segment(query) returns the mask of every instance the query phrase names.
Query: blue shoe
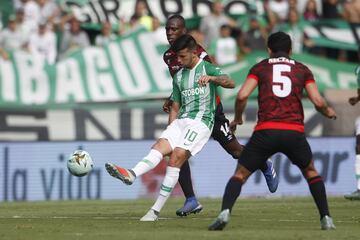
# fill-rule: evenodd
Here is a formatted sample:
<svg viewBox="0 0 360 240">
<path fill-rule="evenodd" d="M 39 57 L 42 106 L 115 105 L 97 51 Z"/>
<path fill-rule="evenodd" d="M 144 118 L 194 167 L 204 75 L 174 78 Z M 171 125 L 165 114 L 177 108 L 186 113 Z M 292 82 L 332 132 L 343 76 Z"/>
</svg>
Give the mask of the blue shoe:
<svg viewBox="0 0 360 240">
<path fill-rule="evenodd" d="M 266 180 L 267 185 L 270 192 L 272 193 L 276 192 L 279 183 L 279 179 L 273 166 L 273 162 L 269 159 L 266 161 L 267 169 L 264 171 L 262 171 Z"/>
<path fill-rule="evenodd" d="M 195 197 L 193 197 L 186 199 L 186 200 L 183 207 L 177 210 L 176 213 L 177 216 L 182 216 L 180 217 L 186 216 L 190 214 L 195 214 L 201 212 L 203 208 L 201 204 L 199 203 Z"/>
</svg>

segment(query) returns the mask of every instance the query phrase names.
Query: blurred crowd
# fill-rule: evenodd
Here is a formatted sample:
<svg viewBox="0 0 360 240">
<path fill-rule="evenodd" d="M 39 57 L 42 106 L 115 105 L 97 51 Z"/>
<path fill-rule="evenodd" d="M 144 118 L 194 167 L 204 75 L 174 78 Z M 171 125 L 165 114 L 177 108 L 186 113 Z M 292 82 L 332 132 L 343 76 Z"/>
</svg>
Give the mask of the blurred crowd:
<svg viewBox="0 0 360 240">
<path fill-rule="evenodd" d="M 293 53 L 299 53 L 306 52 L 342 61 L 359 61 L 355 51 L 350 51 L 332 48 L 317 47 L 304 32 L 304 21 L 315 21 L 323 19 L 341 19 L 347 21 L 357 42 L 359 43 L 359 37 L 355 27 L 360 25 L 360 0 L 264 0 L 262 12 L 265 14 L 259 15 L 255 7 L 249 11 L 246 18 L 237 19 L 225 14 L 222 2 L 214 0 L 212 4 L 211 13 L 200 20 L 200 25 L 194 29 L 189 29 L 198 42 L 204 46 L 217 64 L 221 65 L 235 62 L 251 52 L 258 50 L 266 50 L 266 39 L 271 32 L 282 30 L 290 34 L 293 41 Z M 112 24 L 108 21 L 102 22 L 100 31 L 88 31 L 72 13 L 62 8 L 58 0 L 14 0 L 15 9 L 13 14 L 9 15 L 0 32 L 0 54 L 3 59 L 9 59 L 9 50 L 21 50 L 27 51 L 51 64 L 65 57 L 76 49 L 82 48 L 92 45 L 102 46 L 115 39 L 140 27 L 144 27 L 155 34 L 159 41 L 166 43 L 164 24 L 160 22 L 159 18 L 148 13 L 146 3 L 142 0 L 136 0 L 133 13 L 129 19 L 121 18 L 117 24 Z"/>
</svg>

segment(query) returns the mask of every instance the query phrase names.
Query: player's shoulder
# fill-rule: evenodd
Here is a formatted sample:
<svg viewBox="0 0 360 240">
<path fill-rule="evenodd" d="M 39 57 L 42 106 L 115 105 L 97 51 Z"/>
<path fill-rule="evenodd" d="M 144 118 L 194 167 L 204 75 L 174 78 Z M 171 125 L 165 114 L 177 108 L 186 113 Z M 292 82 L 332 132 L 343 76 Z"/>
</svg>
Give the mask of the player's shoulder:
<svg viewBox="0 0 360 240">
<path fill-rule="evenodd" d="M 269 65 L 269 58 L 266 58 L 262 60 L 255 64 L 251 67 L 251 71 L 253 71 L 260 68 L 261 69 Z"/>
<path fill-rule="evenodd" d="M 200 61 L 202 61 L 201 64 L 202 64 L 206 67 L 204 68 L 220 69 L 220 68 L 219 66 L 207 61 L 203 59 Z"/>
<path fill-rule="evenodd" d="M 299 61 L 294 60 L 295 62 L 295 66 L 296 66 L 304 71 L 308 71 L 311 72 L 311 71 L 307 65 Z"/>
</svg>

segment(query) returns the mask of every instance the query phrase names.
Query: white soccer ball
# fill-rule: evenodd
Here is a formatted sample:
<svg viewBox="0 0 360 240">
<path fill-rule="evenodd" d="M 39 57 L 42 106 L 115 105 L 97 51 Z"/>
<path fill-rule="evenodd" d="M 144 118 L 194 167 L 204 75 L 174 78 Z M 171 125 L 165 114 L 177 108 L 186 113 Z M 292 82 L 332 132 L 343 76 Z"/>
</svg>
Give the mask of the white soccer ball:
<svg viewBox="0 0 360 240">
<path fill-rule="evenodd" d="M 80 177 L 83 176 L 87 175 L 93 168 L 93 161 L 89 153 L 83 150 L 76 150 L 70 157 L 67 162 L 67 166 L 69 171 L 72 175 Z"/>
</svg>

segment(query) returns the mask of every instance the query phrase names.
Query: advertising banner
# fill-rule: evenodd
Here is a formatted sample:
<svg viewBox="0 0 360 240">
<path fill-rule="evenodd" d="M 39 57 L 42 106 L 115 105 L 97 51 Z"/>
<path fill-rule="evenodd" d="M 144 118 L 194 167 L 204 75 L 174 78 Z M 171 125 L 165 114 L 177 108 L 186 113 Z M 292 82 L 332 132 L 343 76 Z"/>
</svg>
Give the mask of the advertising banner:
<svg viewBox="0 0 360 240">
<path fill-rule="evenodd" d="M 146 107 L 120 108 L 119 106 L 107 107 L 103 107 L 95 109 L 73 109 L 17 110 L 0 110 L 0 141 L 53 141 L 118 140 L 130 140 L 157 139 L 168 124 L 168 114 L 162 111 L 162 102 L 152 103 L 152 107 Z M 313 108 L 305 109 L 305 127 L 307 136 L 322 136 L 323 130 L 324 118 Z M 250 137 L 257 120 L 257 106 L 246 108 L 244 123 L 237 131 L 238 137 Z M 233 108 L 225 108 L 225 113 L 229 120 L 233 120 Z"/>
<path fill-rule="evenodd" d="M 154 169 L 138 178 L 133 185 L 127 186 L 107 174 L 103 165 L 107 162 L 112 162 L 130 169 L 148 153 L 153 141 L 102 141 L 100 142 L 90 142 L 4 143 L 0 143 L 0 201 L 64 200 L 81 199 L 133 199 L 143 197 L 153 197 L 157 195 L 165 173 L 166 164 L 165 159 Z M 355 189 L 354 161 L 355 157 L 354 148 L 354 138 L 314 138 L 309 141 L 312 147 L 315 164 L 325 183 L 328 195 L 342 195 Z M 227 182 L 233 173 L 237 162 L 222 149 L 218 143 L 210 141 L 201 152 L 190 160 L 194 188 L 198 197 L 221 197 Z M 253 196 L 303 196 L 310 195 L 307 184 L 300 172 L 284 155 L 276 155 L 272 157 L 280 182 L 277 192 L 273 194 L 269 193 L 263 176 L 261 172 L 254 173 L 243 188 L 242 196 L 246 197 Z M 95 166 L 90 175 L 83 177 L 75 177 L 69 174 L 66 165 L 67 157 L 76 149 L 83 149 L 88 151 L 93 158 Z M 182 196 L 181 190 L 178 185 L 174 191 L 173 196 Z"/>
</svg>

